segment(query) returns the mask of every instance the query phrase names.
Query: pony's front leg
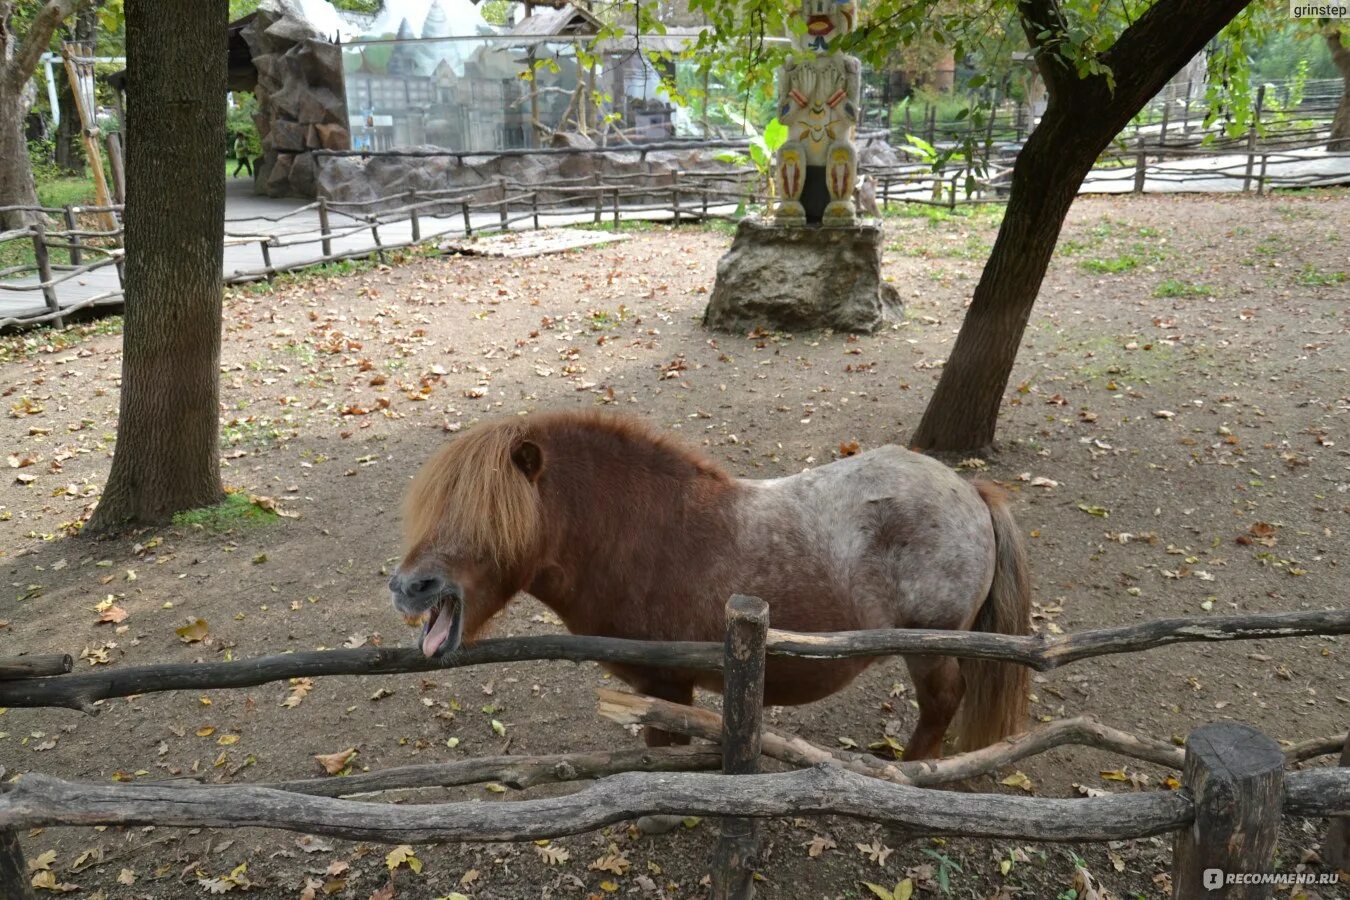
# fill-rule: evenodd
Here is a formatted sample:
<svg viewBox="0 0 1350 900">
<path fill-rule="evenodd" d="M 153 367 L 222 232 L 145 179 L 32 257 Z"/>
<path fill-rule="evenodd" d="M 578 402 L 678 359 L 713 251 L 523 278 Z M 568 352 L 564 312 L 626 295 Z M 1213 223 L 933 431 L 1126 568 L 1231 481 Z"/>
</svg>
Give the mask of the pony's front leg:
<svg viewBox="0 0 1350 900">
<path fill-rule="evenodd" d="M 905 657 L 914 684 L 920 713 L 919 721 L 904 751 L 906 761 L 941 757 L 943 738 L 961 702 L 964 691 L 964 682 L 957 659 L 949 657 Z"/>
<path fill-rule="evenodd" d="M 663 681 L 634 684 L 634 690 L 673 703 L 693 705 L 694 684 Z M 639 818 L 635 825 L 642 834 L 652 835 L 668 833 L 681 825 L 683 817 L 675 815 L 647 815 Z M 644 725 L 643 736 L 647 747 L 687 746 L 691 740 L 688 735 L 672 733 Z"/>
</svg>

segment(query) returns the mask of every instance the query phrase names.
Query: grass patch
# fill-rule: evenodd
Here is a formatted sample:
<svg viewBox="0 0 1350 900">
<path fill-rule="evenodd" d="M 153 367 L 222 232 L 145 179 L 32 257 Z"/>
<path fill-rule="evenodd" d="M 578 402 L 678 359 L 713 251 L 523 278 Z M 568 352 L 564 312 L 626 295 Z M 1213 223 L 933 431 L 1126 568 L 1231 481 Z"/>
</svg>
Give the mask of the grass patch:
<svg viewBox="0 0 1350 900">
<path fill-rule="evenodd" d="M 1136 256 L 1129 254 L 1124 254 L 1109 258 L 1095 258 L 1084 260 L 1079 264 L 1084 271 L 1095 274 L 1119 274 L 1133 270 L 1141 265 L 1141 260 Z"/>
<path fill-rule="evenodd" d="M 40 354 L 57 352 L 78 345 L 91 336 L 121 333 L 123 320 L 120 314 L 101 318 L 91 322 L 62 327 L 42 326 L 19 333 L 0 337 L 0 363 L 27 360 Z"/>
<path fill-rule="evenodd" d="M 1346 271 L 1328 271 L 1324 272 L 1310 264 L 1305 266 L 1295 277 L 1296 282 L 1303 286 L 1332 286 L 1345 283 L 1348 277 Z"/>
<path fill-rule="evenodd" d="M 274 511 L 265 508 L 254 502 L 246 492 L 228 492 L 225 500 L 218 505 L 187 510 L 174 514 L 172 521 L 175 526 L 186 528 L 195 527 L 217 533 L 227 532 L 239 528 L 270 524 L 281 517 Z"/>
<path fill-rule="evenodd" d="M 1160 283 L 1153 292 L 1153 296 L 1157 298 L 1177 298 L 1210 296 L 1214 293 L 1212 288 L 1203 284 L 1184 281 L 1179 279 L 1169 278 Z"/>
<path fill-rule="evenodd" d="M 1001 224 L 1006 206 L 999 203 L 984 203 L 964 204 L 951 208 L 920 203 L 896 201 L 891 207 L 881 210 L 883 218 L 927 220 L 929 226 L 934 228 L 951 221 L 960 221 L 992 227 Z"/>
</svg>

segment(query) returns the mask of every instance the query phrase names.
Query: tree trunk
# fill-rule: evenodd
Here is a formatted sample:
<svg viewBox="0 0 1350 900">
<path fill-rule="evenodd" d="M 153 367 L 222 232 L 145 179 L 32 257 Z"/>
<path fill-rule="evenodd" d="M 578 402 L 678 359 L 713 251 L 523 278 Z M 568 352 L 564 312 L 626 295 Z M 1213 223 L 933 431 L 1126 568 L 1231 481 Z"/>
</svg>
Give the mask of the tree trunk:
<svg viewBox="0 0 1350 900">
<path fill-rule="evenodd" d="M 1330 137 L 1327 147 L 1328 151 L 1350 151 L 1350 47 L 1344 43 L 1337 28 L 1330 28 L 1325 34 L 1325 38 L 1332 55 L 1332 59 L 1343 78 L 1342 94 L 1332 123 Z"/>
<path fill-rule="evenodd" d="M 1020 343 L 1069 207 L 1096 158 L 1134 115 L 1250 1 L 1216 0 L 1199 5 L 1182 0 L 1159 0 L 1134 22 L 1098 60 L 1113 73 L 1113 86 L 1101 74 L 1081 78 L 1058 56 L 1057 49 L 1069 29 L 1054 0 L 1019 0 L 1019 12 L 1050 94 L 1046 113 L 1016 160 L 1005 218 L 950 356 L 910 445 L 927 450 L 980 450 L 993 444 L 998 412 Z"/>
<path fill-rule="evenodd" d="M 225 143 L 226 44 L 227 0 L 188 4 L 172 0 L 127 0 L 128 98 L 128 130 L 139 136 L 136 145 L 154 152 L 130 152 L 127 161 L 126 245 L 124 339 L 118 438 L 109 481 L 88 530 L 95 534 L 164 521 L 177 511 L 217 503 L 223 495 L 219 472 L 218 444 L 224 200 L 224 174 L 218 150 Z"/>
<path fill-rule="evenodd" d="M 23 123 L 30 105 L 22 89 L 15 91 L 0 82 L 0 207 L 17 206 L 38 206 Z M 28 212 L 0 212 L 0 231 L 21 227 L 35 220 L 35 214 Z"/>
</svg>

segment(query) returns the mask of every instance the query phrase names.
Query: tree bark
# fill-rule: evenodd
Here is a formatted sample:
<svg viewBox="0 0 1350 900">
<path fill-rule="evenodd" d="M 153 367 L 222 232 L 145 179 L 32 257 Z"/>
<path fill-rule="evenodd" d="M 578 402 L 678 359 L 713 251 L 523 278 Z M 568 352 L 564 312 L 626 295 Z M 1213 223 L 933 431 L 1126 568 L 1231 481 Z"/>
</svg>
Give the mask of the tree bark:
<svg viewBox="0 0 1350 900">
<path fill-rule="evenodd" d="M 1332 27 L 1325 32 L 1325 38 L 1335 64 L 1343 79 L 1342 95 L 1332 122 L 1330 137 L 1327 147 L 1328 151 L 1350 151 L 1350 47 L 1342 38 L 1338 28 Z"/>
<path fill-rule="evenodd" d="M 125 303 L 122 378 L 117 445 L 108 482 L 88 529 L 94 535 L 164 521 L 176 511 L 218 503 L 223 497 L 218 458 L 218 414 L 224 214 L 224 174 L 218 150 L 225 142 L 226 42 L 227 4 L 224 0 L 187 4 L 166 0 L 128 0 L 125 7 L 129 71 L 127 129 L 139 137 L 127 160 Z"/>
<path fill-rule="evenodd" d="M 87 0 L 46 0 L 34 15 L 25 34 L 17 34 L 11 30 L 11 17 L 16 4 L 11 0 L 0 0 L 0 208 L 11 206 L 37 206 L 37 199 L 24 130 L 24 120 L 31 103 L 30 79 L 58 26 Z M 22 227 L 35 220 L 36 214 L 29 211 L 0 212 L 0 230 Z"/>
<path fill-rule="evenodd" d="M 1055 0 L 1019 0 L 1019 13 L 1049 91 L 1047 111 L 1016 160 L 1005 218 L 948 361 L 910 444 L 926 450 L 980 450 L 993 444 L 999 408 L 1023 334 L 1065 218 L 1080 185 L 1101 152 L 1138 111 L 1250 1 L 1222 0 L 1201 4 L 1178 0 L 1159 0 L 1126 29 L 1098 61 L 1112 73 L 1113 85 L 1104 73 L 1081 77 L 1055 52 L 1069 29 Z"/>
</svg>

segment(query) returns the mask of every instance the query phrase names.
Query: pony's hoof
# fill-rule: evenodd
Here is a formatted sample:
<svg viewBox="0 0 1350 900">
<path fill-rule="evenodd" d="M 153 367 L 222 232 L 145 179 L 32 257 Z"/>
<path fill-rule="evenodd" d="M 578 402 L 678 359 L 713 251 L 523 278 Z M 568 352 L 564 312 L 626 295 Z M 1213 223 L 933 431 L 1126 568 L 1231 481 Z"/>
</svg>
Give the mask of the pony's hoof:
<svg viewBox="0 0 1350 900">
<path fill-rule="evenodd" d="M 658 835 L 668 833 L 681 825 L 684 817 L 673 815 L 649 815 L 640 817 L 636 821 L 636 826 L 639 832 L 645 835 Z"/>
</svg>

